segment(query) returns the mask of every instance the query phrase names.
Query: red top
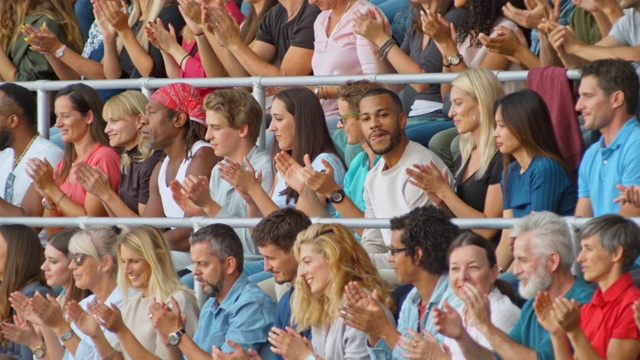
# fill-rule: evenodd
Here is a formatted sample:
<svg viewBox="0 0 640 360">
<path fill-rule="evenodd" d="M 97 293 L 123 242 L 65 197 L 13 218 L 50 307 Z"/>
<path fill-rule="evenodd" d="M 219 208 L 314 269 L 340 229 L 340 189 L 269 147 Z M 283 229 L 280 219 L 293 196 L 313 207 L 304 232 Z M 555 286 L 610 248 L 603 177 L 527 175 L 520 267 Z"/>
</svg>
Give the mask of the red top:
<svg viewBox="0 0 640 360">
<path fill-rule="evenodd" d="M 635 301 L 640 300 L 640 290 L 634 284 L 631 275 L 627 272 L 603 293 L 599 287 L 596 291 L 590 303 L 584 304 L 581 308 L 580 325 L 595 351 L 603 358 L 607 359 L 607 348 L 611 339 L 640 340 L 640 332 L 634 320 L 634 314 L 632 306 Z"/>
<path fill-rule="evenodd" d="M 117 193 L 120 180 L 119 157 L 115 150 L 107 146 L 96 143 L 85 158 L 84 162 L 92 167 L 99 167 L 107 173 L 109 177 L 110 187 Z M 86 192 L 79 182 L 76 181 L 73 168 L 67 178 L 63 183 L 59 184 L 60 189 L 72 200 L 78 204 L 84 207 Z M 56 174 L 60 174 L 63 162 L 61 160 L 56 167 Z M 65 216 L 62 213 L 60 215 Z"/>
</svg>

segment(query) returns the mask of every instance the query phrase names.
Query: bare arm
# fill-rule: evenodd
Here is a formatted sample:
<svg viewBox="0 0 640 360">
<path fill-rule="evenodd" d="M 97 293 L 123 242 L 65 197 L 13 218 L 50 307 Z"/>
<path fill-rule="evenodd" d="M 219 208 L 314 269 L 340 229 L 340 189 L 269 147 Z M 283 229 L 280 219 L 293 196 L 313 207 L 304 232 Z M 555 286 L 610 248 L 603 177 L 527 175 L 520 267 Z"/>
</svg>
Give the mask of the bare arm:
<svg viewBox="0 0 640 360">
<path fill-rule="evenodd" d="M 42 197 L 36 190 L 34 185 L 32 184 L 27 191 L 20 206 L 19 207 L 0 199 L 0 216 L 7 217 L 39 216 L 42 216 L 43 210 L 41 203 Z"/>
<path fill-rule="evenodd" d="M 512 263 L 513 259 L 513 254 L 511 248 L 510 229 L 503 229 L 502 234 L 499 245 L 496 250 L 497 260 L 500 267 L 506 271 Z M 503 212 L 503 218 L 513 218 L 513 209 L 508 209 Z"/>
</svg>

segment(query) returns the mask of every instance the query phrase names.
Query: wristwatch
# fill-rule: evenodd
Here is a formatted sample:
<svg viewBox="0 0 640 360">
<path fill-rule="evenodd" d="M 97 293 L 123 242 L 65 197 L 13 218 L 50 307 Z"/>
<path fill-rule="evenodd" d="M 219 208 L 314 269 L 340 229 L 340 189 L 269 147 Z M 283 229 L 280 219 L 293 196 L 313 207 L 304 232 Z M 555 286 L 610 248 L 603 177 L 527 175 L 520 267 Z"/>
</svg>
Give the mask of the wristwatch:
<svg viewBox="0 0 640 360">
<path fill-rule="evenodd" d="M 63 343 L 71 339 L 75 333 L 74 332 L 72 329 L 68 329 L 59 337 L 59 341 L 62 343 Z"/>
<path fill-rule="evenodd" d="M 65 55 L 64 54 L 67 47 L 68 46 L 64 45 L 58 49 L 55 53 L 55 57 L 58 58 L 60 58 Z"/>
<path fill-rule="evenodd" d="M 462 55 L 458 53 L 455 53 L 448 56 L 447 61 L 445 64 L 443 61 L 443 66 L 448 67 L 452 65 L 455 65 L 453 66 L 460 64 L 463 59 L 464 59 Z"/>
<path fill-rule="evenodd" d="M 53 208 L 53 206 L 48 203 L 45 198 L 42 198 L 41 204 L 44 209 L 51 211 Z"/>
<path fill-rule="evenodd" d="M 340 190 L 333 191 L 329 197 L 327 198 L 327 202 L 330 203 L 339 203 L 343 201 L 346 195 L 343 189 L 338 189 Z"/>
<path fill-rule="evenodd" d="M 186 332 L 187 331 L 183 328 L 172 334 L 169 334 L 168 339 L 169 344 L 173 346 L 175 346 L 179 344 L 181 338 Z"/>
<path fill-rule="evenodd" d="M 319 355 L 318 356 L 315 352 L 313 353 L 308 355 L 303 359 L 306 360 L 318 360 L 320 358 Z"/>
<path fill-rule="evenodd" d="M 42 344 L 33 350 L 33 354 L 37 360 L 38 359 L 44 358 L 46 350 L 46 345 L 47 344 L 43 343 Z"/>
</svg>

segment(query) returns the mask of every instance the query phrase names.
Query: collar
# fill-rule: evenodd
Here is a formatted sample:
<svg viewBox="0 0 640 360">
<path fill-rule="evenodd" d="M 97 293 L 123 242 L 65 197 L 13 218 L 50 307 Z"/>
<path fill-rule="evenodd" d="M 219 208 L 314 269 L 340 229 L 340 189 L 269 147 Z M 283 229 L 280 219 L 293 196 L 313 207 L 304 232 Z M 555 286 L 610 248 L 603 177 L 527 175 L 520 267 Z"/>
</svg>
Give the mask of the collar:
<svg viewBox="0 0 640 360">
<path fill-rule="evenodd" d="M 627 121 L 619 131 L 616 135 L 614 139 L 609 146 L 605 146 L 604 141 L 604 137 L 601 137 L 599 144 L 600 145 L 599 150 L 604 151 L 608 149 L 615 150 L 619 148 L 628 141 L 627 140 L 633 131 L 633 128 L 640 127 L 640 123 L 639 123 L 637 118 L 634 116 Z"/>
<path fill-rule="evenodd" d="M 449 285 L 449 279 L 447 274 L 442 274 L 438 280 L 435 287 L 429 300 L 429 307 L 434 304 L 439 304 L 444 296 L 445 293 Z M 410 294 L 411 298 L 409 299 L 413 305 L 417 308 L 421 300 L 420 295 L 416 288 L 414 288 L 415 292 L 414 294 Z"/>
<path fill-rule="evenodd" d="M 218 303 L 217 298 L 213 298 L 212 311 L 216 312 L 215 311 L 219 308 L 224 310 L 228 310 L 233 307 L 236 302 L 241 295 L 242 291 L 249 282 L 248 277 L 243 272 L 234 283 L 225 297 L 222 302 L 223 303 Z"/>
<path fill-rule="evenodd" d="M 614 301 L 628 288 L 634 285 L 633 280 L 629 272 L 626 272 L 612 285 L 604 292 L 599 288 L 596 290 L 592 299 L 592 303 L 595 305 L 602 305 L 608 302 Z"/>
<path fill-rule="evenodd" d="M 133 149 L 127 150 L 125 148 L 124 153 L 125 153 L 131 157 L 136 155 L 139 154 L 138 147 L 138 145 L 137 145 L 132 148 Z"/>
</svg>

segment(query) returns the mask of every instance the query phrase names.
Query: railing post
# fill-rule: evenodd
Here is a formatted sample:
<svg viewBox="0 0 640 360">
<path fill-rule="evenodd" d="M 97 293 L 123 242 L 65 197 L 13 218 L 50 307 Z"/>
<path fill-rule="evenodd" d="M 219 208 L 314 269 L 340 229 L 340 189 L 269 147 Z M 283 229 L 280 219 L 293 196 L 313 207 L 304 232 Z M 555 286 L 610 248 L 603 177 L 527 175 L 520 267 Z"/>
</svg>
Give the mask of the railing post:
<svg viewBox="0 0 640 360">
<path fill-rule="evenodd" d="M 263 149 L 266 149 L 266 120 L 267 118 L 266 109 L 265 92 L 263 87 L 260 82 L 261 77 L 258 77 L 257 81 L 253 82 L 253 89 L 252 96 L 256 99 L 260 106 L 263 110 L 263 116 L 260 129 L 260 135 L 258 139 L 258 146 Z"/>
<path fill-rule="evenodd" d="M 45 138 L 49 139 L 50 119 L 50 106 L 51 94 L 43 89 L 43 87 L 37 88 L 37 123 L 38 133 Z"/>
</svg>

